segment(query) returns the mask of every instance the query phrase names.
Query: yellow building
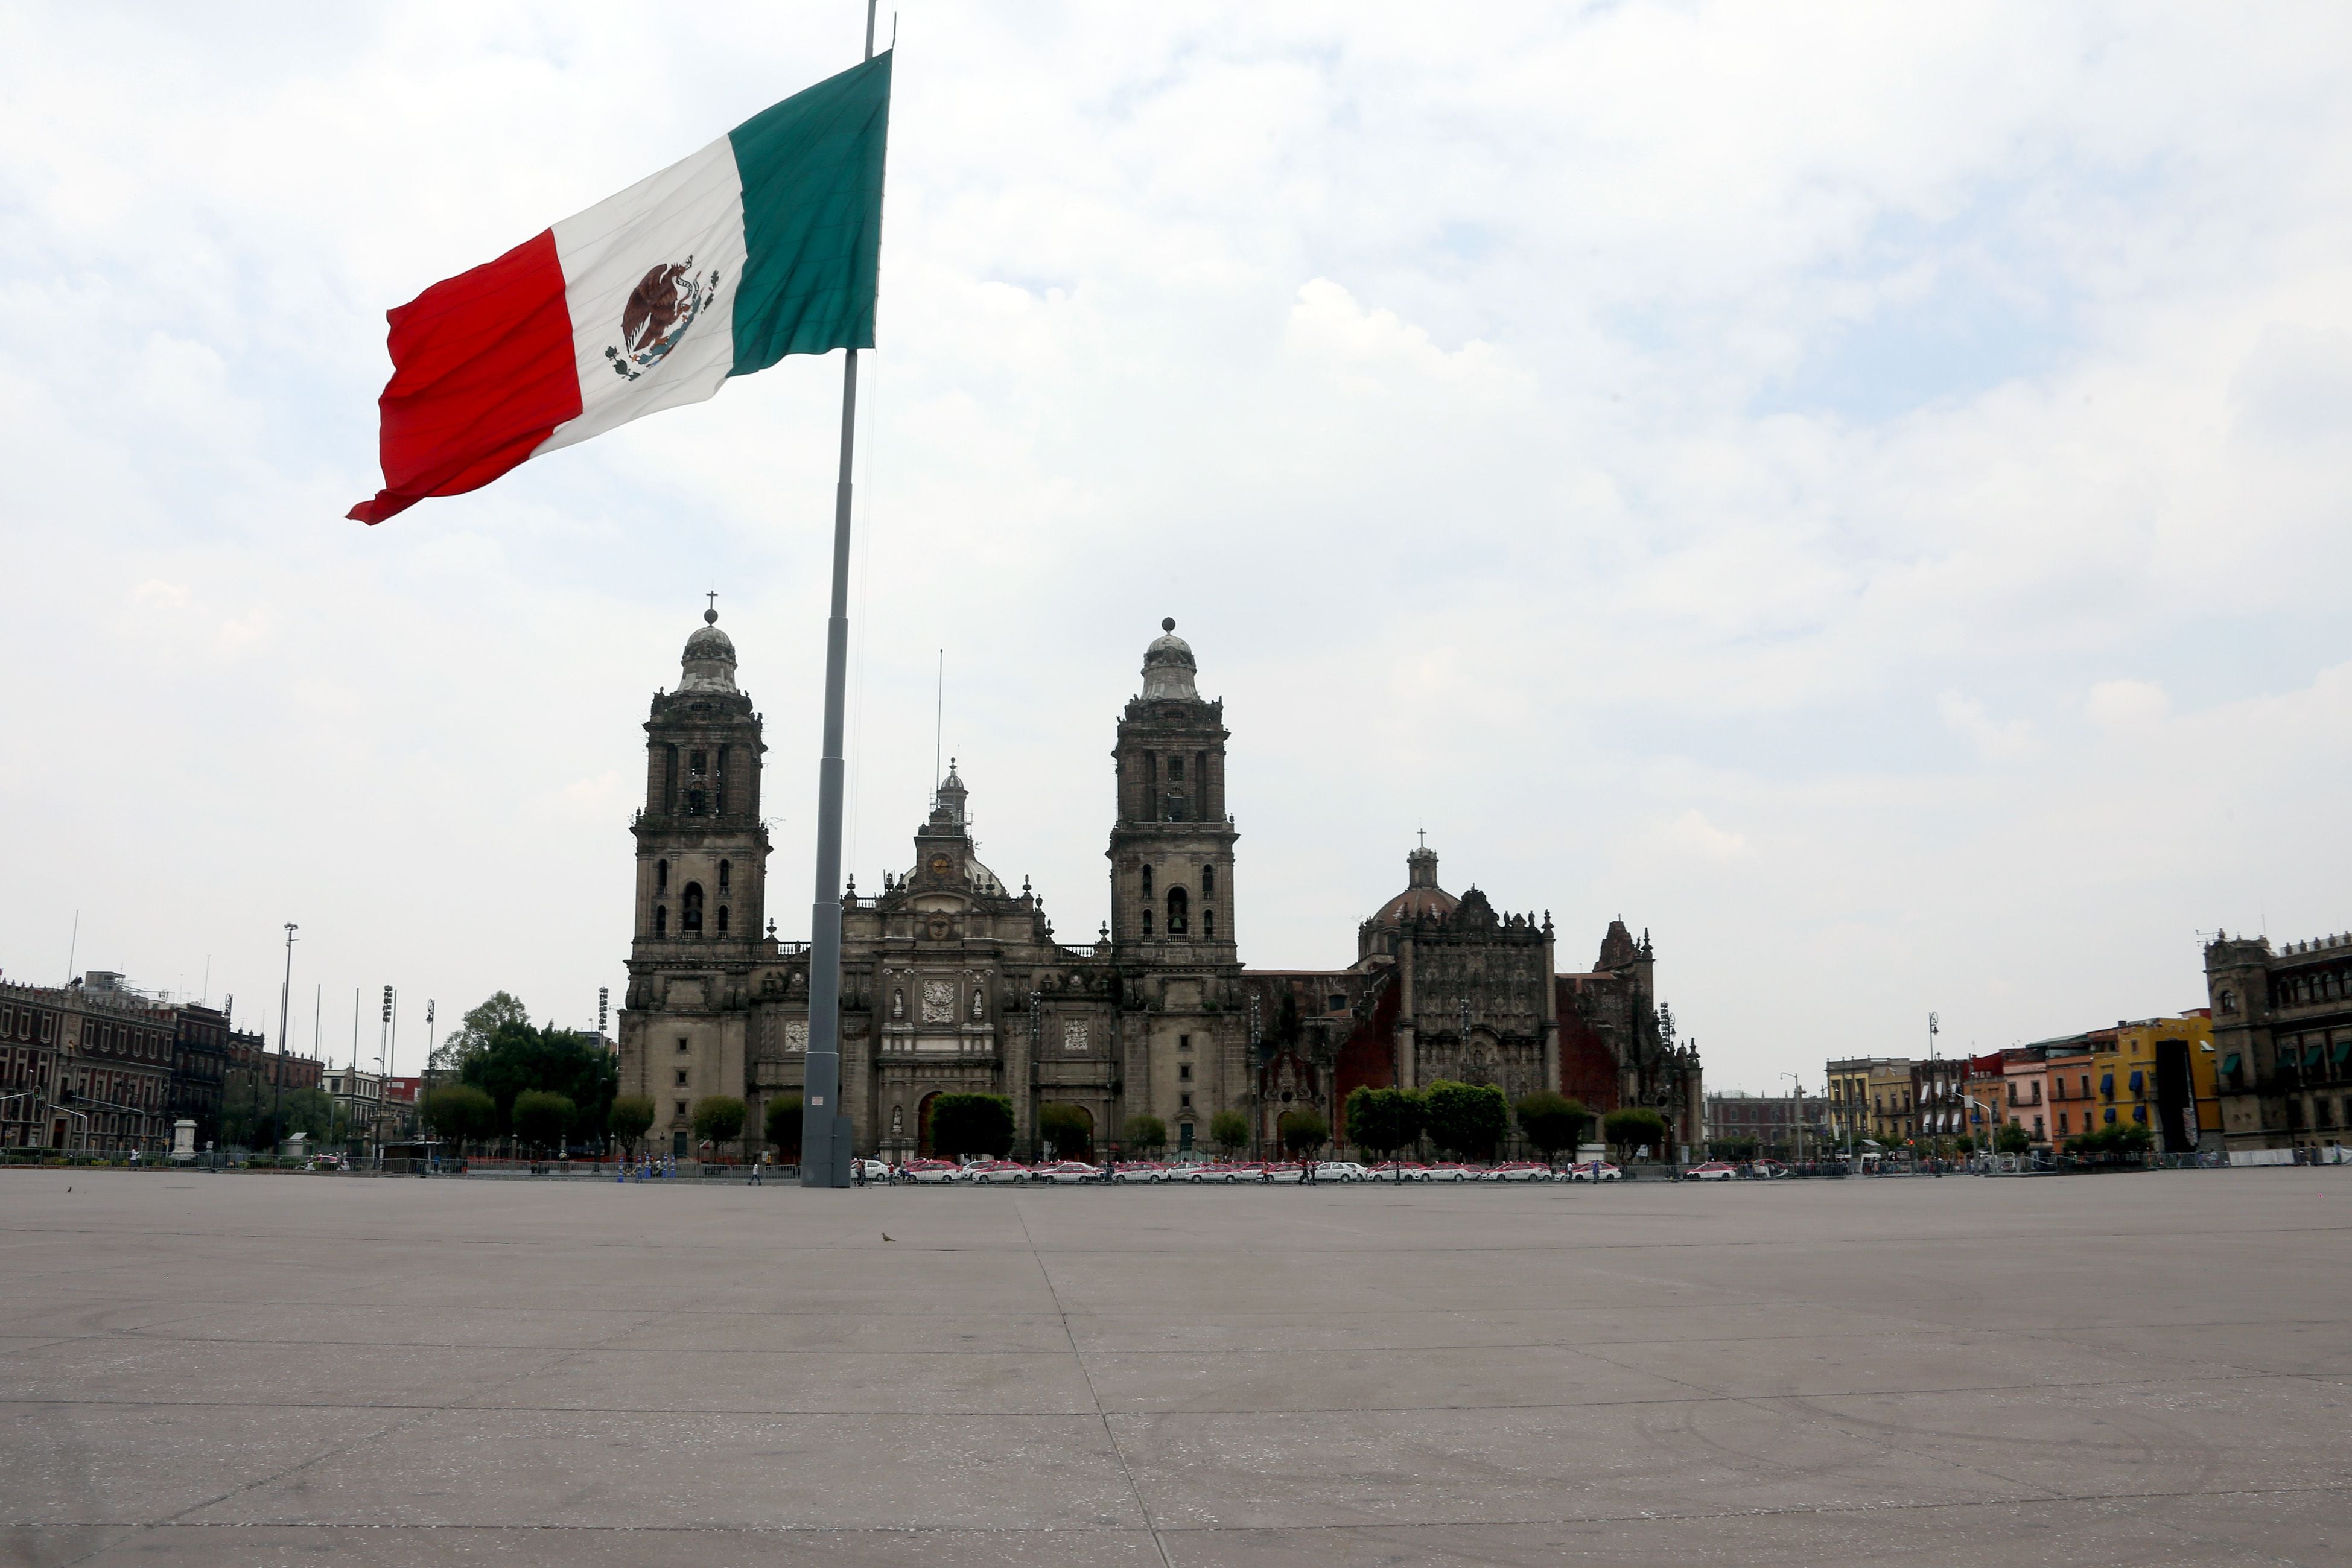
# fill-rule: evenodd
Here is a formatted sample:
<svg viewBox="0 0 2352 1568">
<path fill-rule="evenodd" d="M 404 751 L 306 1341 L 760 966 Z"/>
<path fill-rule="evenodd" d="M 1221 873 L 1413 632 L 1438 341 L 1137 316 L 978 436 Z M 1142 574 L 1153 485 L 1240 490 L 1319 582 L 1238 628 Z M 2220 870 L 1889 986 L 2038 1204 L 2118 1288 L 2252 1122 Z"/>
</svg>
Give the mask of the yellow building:
<svg viewBox="0 0 2352 1568">
<path fill-rule="evenodd" d="M 1916 1125 L 1911 1060 L 1907 1058 L 1874 1059 L 1869 1065 L 1866 1092 L 1870 1108 L 1871 1137 L 1883 1146 L 1890 1149 L 1899 1147 L 1913 1138 Z"/>
<path fill-rule="evenodd" d="M 2131 1122 L 2148 1125 L 2157 1136 L 2159 1152 L 2188 1153 L 2210 1137 L 2218 1144 L 2221 1132 L 2218 1060 L 2213 1047 L 2210 1009 L 2200 1008 L 2174 1017 L 2120 1021 L 2115 1029 L 2092 1034 L 2096 1125 Z"/>
</svg>

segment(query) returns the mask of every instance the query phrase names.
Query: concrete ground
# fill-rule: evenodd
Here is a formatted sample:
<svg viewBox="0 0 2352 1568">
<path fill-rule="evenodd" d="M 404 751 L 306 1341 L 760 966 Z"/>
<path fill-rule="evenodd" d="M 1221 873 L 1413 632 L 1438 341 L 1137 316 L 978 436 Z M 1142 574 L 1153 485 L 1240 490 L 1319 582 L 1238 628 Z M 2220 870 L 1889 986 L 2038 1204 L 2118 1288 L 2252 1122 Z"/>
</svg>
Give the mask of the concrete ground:
<svg viewBox="0 0 2352 1568">
<path fill-rule="evenodd" d="M 47 1563 L 1036 1564 L 2346 1563 L 2352 1544 L 2352 1171 L 2281 1169 L 2053 1178 L 1500 1188 L 798 1189 L 45 1171 L 0 1173 L 0 1561 Z"/>
</svg>

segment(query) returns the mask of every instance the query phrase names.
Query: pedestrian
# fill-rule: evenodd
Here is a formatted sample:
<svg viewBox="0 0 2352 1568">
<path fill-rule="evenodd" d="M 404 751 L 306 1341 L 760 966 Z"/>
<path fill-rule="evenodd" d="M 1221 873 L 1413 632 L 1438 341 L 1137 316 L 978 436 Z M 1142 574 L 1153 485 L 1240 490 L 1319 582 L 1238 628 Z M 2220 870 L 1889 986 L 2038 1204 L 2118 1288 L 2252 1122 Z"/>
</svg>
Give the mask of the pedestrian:
<svg viewBox="0 0 2352 1568">
<path fill-rule="evenodd" d="M 748 1185 L 760 1186 L 763 1185 L 762 1173 L 767 1153 L 762 1149 L 752 1163 Z"/>
<path fill-rule="evenodd" d="M 865 1184 L 865 1162 L 861 1159 L 853 1157 L 853 1186 L 862 1187 Z"/>
</svg>

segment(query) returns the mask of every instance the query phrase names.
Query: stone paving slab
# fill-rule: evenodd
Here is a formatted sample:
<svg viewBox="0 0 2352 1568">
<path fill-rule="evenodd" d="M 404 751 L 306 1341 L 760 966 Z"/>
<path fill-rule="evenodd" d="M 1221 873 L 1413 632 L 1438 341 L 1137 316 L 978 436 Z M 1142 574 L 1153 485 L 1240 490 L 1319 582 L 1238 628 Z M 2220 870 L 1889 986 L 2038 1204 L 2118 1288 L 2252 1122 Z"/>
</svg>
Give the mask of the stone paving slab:
<svg viewBox="0 0 2352 1568">
<path fill-rule="evenodd" d="M 784 1187 L 0 1172 L 0 1563 L 79 1563 L 1156 1564 L 1948 1562 L 2335 1563 L 2352 1557 L 2352 1177 L 2336 1171 L 2264 1170 L 2006 1182 L 1953 1179 L 1606 1187 L 905 1189 L 813 1193 Z"/>
</svg>

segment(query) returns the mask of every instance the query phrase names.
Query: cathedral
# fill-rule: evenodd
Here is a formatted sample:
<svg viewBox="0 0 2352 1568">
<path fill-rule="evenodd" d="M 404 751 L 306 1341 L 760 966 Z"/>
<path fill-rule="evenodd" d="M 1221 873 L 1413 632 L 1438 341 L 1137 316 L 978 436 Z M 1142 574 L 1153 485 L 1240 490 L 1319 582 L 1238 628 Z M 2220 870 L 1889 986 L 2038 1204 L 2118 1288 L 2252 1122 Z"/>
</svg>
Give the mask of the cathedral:
<svg viewBox="0 0 2352 1568">
<path fill-rule="evenodd" d="M 1344 1137 L 1343 1100 L 1358 1085 L 1416 1087 L 1444 1078 L 1498 1085 L 1510 1097 L 1553 1087 L 1600 1113 L 1632 1104 L 1658 1108 L 1683 1146 L 1700 1145 L 1700 1063 L 1655 1000 L 1650 941 L 1612 922 L 1590 971 L 1559 972 L 1549 915 L 1500 911 L 1475 886 L 1457 897 L 1439 886 L 1436 854 L 1423 846 L 1407 854 L 1407 884 L 1359 927 L 1356 962 L 1335 970 L 1249 970 L 1238 956 L 1237 827 L 1227 810 L 1223 704 L 1199 696 L 1193 652 L 1166 621 L 1117 728 L 1115 805 L 1108 845 L 1112 916 L 1093 942 L 1061 941 L 1034 889 L 1008 887 L 974 852 L 964 782 L 951 767 L 914 838 L 911 862 L 862 895 L 852 876 L 843 900 L 839 1094 L 859 1153 L 894 1160 L 925 1153 L 926 1102 L 940 1092 L 987 1092 L 1011 1099 L 1020 1151 L 1034 1148 L 1041 1107 L 1066 1103 L 1084 1113 L 1102 1146 L 1137 1113 L 1160 1116 L 1177 1149 L 1206 1146 L 1211 1116 L 1230 1108 L 1247 1115 L 1260 1149 L 1272 1149 L 1282 1112 L 1312 1106 Z M 656 1135 L 688 1155 L 694 1102 L 719 1093 L 744 1099 L 752 1137 L 773 1097 L 800 1092 L 807 1043 L 808 945 L 779 939 L 766 913 L 761 718 L 736 681 L 735 649 L 711 610 L 686 643 L 678 687 L 655 695 L 647 724 L 646 804 L 637 814 L 634 935 L 620 1025 L 620 1092 L 653 1099 Z"/>
</svg>

